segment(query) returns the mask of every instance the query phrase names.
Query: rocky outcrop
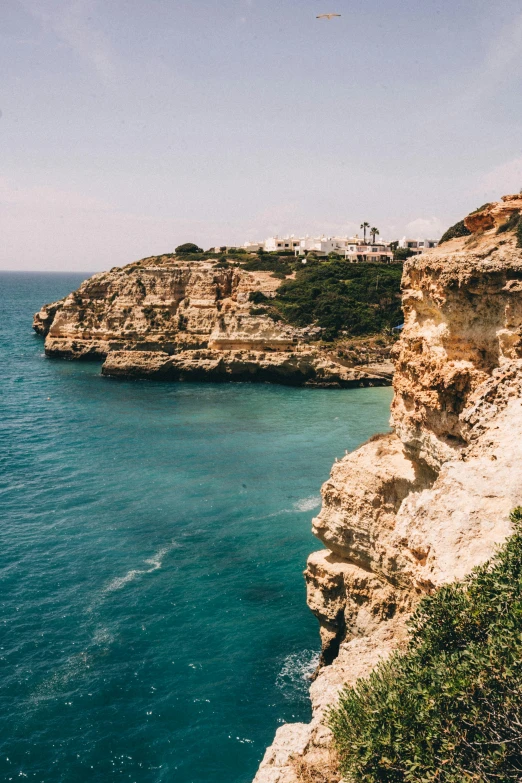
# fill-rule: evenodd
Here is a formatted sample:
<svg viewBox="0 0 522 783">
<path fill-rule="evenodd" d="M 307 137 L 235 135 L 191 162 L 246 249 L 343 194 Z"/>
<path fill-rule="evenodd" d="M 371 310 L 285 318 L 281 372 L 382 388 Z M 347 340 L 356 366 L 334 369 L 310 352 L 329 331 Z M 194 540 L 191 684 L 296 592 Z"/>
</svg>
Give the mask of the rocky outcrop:
<svg viewBox="0 0 522 783">
<path fill-rule="evenodd" d="M 95 275 L 64 299 L 43 307 L 34 317 L 33 329 L 44 337 L 47 356 L 70 359 L 104 361 L 102 373 L 111 376 L 170 380 L 265 381 L 299 385 L 347 387 L 390 384 L 394 368 L 390 361 L 358 366 L 335 358 L 319 347 L 320 328 L 297 329 L 270 317 L 251 303 L 256 294 L 272 298 L 281 282 L 266 272 L 248 272 L 239 267 L 221 267 L 209 261 L 188 261 L 170 256 L 147 258 L 126 267 Z"/>
<path fill-rule="evenodd" d="M 181 351 L 171 356 L 163 352 L 121 351 L 114 350 L 109 353 L 102 368 L 102 373 L 109 376 L 131 377 L 183 381 L 191 380 L 232 381 L 257 381 L 296 385 L 351 388 L 355 387 L 389 385 L 393 370 L 392 366 L 386 365 L 374 368 L 349 369 L 326 358 L 316 351 L 300 347 L 300 350 L 271 352 L 250 350 L 244 351 L 230 351 L 204 350 Z"/>
<path fill-rule="evenodd" d="M 330 734 L 324 723 L 325 708 L 334 702 L 341 687 L 367 674 L 406 639 L 406 621 L 419 598 L 441 585 L 464 577 L 473 567 L 487 560 L 510 532 L 509 511 L 522 503 L 522 258 L 514 231 L 498 231 L 522 206 L 522 198 L 515 196 L 484 207 L 465 220 L 471 235 L 453 240 L 406 263 L 403 276 L 404 330 L 398 346 L 392 410 L 393 434 L 375 438 L 337 463 L 323 489 L 323 507 L 312 528 L 327 549 L 311 554 L 305 573 L 309 606 L 319 620 L 323 650 L 322 666 L 311 688 L 313 719 L 310 724 L 280 728 L 258 771 L 255 783 L 295 783 L 304 780 L 338 781 L 331 765 Z M 300 739 L 292 746 L 292 731 Z"/>
<path fill-rule="evenodd" d="M 522 208 L 522 194 L 515 194 L 503 196 L 500 202 L 488 203 L 481 208 L 473 212 L 464 219 L 464 225 L 471 233 L 475 233 L 487 231 L 498 228 L 511 218 L 514 213 L 518 213 Z"/>
</svg>

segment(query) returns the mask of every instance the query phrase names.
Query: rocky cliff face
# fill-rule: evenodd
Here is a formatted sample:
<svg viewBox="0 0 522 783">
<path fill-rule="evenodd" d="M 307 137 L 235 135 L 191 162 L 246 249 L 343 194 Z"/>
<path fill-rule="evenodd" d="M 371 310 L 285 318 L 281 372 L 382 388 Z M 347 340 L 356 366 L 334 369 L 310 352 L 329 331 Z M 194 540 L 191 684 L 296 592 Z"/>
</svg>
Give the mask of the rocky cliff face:
<svg viewBox="0 0 522 783">
<path fill-rule="evenodd" d="M 330 750 L 330 734 L 324 723 L 325 708 L 334 702 L 341 687 L 366 674 L 406 638 L 405 622 L 419 598 L 442 584 L 462 577 L 491 556 L 495 548 L 509 533 L 509 510 L 522 503 L 522 251 L 518 246 L 515 222 L 506 230 L 506 222 L 522 208 L 522 197 L 509 196 L 474 213 L 465 221 L 471 236 L 458 238 L 406 263 L 403 279 L 404 329 L 398 348 L 392 412 L 393 434 L 375 438 L 336 464 L 323 488 L 323 507 L 313 524 L 314 531 L 326 548 L 310 556 L 305 574 L 309 606 L 319 620 L 323 650 L 321 670 L 311 688 L 313 723 L 282 725 L 256 776 L 256 783 L 289 783 L 338 780 Z"/>
<path fill-rule="evenodd" d="M 280 281 L 263 272 L 248 272 L 239 268 L 221 268 L 208 261 L 188 261 L 170 256 L 148 258 L 126 267 L 95 275 L 63 300 L 44 306 L 34 319 L 33 329 L 45 336 L 45 351 L 48 356 L 82 360 L 104 360 L 102 371 L 104 375 L 177 380 L 191 379 L 272 381 L 291 384 L 352 386 L 385 385 L 391 382 L 392 369 L 390 363 L 377 366 L 347 367 L 316 347 L 320 329 L 296 329 L 261 314 L 255 314 L 250 295 L 255 292 L 273 297 Z"/>
</svg>

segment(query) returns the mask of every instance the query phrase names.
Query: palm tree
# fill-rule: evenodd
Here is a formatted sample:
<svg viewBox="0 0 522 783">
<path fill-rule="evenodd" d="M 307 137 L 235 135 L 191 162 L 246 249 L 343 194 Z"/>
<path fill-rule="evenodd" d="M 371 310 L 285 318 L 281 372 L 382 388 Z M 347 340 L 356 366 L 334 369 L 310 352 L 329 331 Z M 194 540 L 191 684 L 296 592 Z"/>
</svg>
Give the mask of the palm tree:
<svg viewBox="0 0 522 783">
<path fill-rule="evenodd" d="M 364 242 L 366 242 L 366 231 L 370 226 L 371 225 L 367 222 L 363 222 L 360 226 L 361 229 L 363 229 L 364 238 Z"/>
<path fill-rule="evenodd" d="M 370 229 L 370 233 L 372 236 L 372 243 L 375 244 L 375 236 L 380 234 L 379 228 L 373 227 Z"/>
</svg>

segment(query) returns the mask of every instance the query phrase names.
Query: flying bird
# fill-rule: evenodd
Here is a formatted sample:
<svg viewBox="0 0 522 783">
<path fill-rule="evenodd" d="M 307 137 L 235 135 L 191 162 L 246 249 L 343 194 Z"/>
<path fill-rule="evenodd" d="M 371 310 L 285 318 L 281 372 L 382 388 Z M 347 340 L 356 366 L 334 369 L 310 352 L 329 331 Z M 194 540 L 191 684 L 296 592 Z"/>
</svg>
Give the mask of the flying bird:
<svg viewBox="0 0 522 783">
<path fill-rule="evenodd" d="M 315 18 L 320 19 L 321 19 L 325 18 L 329 20 L 330 20 L 335 17 L 341 17 L 341 14 L 335 13 L 326 13 L 328 14 L 323 14 L 319 15 Z"/>
</svg>

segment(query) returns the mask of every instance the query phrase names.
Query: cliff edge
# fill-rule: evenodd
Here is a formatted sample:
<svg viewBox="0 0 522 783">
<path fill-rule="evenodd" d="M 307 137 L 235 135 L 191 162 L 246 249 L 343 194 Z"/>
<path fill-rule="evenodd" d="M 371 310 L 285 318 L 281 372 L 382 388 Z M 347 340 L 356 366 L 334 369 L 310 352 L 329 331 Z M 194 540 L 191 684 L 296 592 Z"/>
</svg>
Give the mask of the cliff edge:
<svg viewBox="0 0 522 783">
<path fill-rule="evenodd" d="M 419 598 L 444 584 L 464 577 L 477 565 L 486 561 L 510 532 L 509 512 L 522 503 L 522 196 L 515 195 L 487 205 L 468 216 L 450 240 L 405 264 L 402 284 L 405 326 L 398 346 L 392 412 L 393 434 L 375 437 L 334 465 L 331 476 L 322 488 L 323 506 L 312 528 L 326 548 L 310 555 L 305 573 L 309 606 L 319 620 L 322 645 L 321 667 L 311 689 L 313 716 L 311 724 L 286 724 L 278 729 L 273 745 L 267 750 L 254 783 L 295 783 L 312 780 L 327 783 L 340 780 L 330 748 L 331 733 L 324 723 L 325 708 L 334 703 L 342 686 L 366 675 L 406 639 L 406 620 Z"/>
<path fill-rule="evenodd" d="M 391 361 L 357 365 L 342 360 L 319 345 L 321 330 L 315 327 L 297 328 L 274 319 L 252 306 L 258 296 L 266 300 L 273 298 L 281 281 L 267 272 L 253 272 L 205 260 L 189 260 L 170 255 L 147 258 L 125 267 L 94 275 L 63 300 L 45 306 L 34 316 L 33 329 L 45 337 L 45 351 L 48 356 L 68 359 L 103 361 L 102 373 L 108 376 L 159 379 L 163 380 L 266 381 L 295 385 L 351 387 L 390 385 L 393 372 Z"/>
</svg>

